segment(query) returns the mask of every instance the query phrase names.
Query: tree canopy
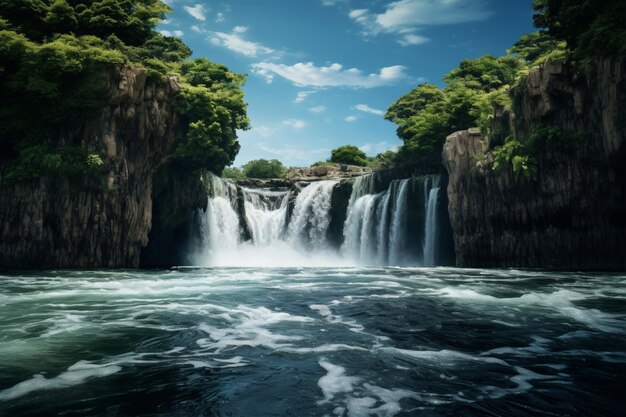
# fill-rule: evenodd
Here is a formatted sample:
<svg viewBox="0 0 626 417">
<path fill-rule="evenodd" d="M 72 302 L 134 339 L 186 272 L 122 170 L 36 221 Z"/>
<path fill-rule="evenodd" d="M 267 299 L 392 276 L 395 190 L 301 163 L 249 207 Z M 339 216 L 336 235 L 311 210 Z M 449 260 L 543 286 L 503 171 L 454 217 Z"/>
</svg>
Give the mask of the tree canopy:
<svg viewBox="0 0 626 417">
<path fill-rule="evenodd" d="M 106 102 L 106 78 L 119 65 L 146 69 L 150 82 L 160 83 L 168 73 L 178 78 L 181 89 L 176 101 L 176 108 L 181 116 L 181 122 L 188 127 L 176 146 L 173 162 L 185 170 L 211 169 L 218 172 L 233 161 L 239 149 L 235 130 L 249 128 L 241 87 L 245 81 L 245 75 L 232 73 L 226 67 L 202 58 L 186 62 L 192 51 L 179 39 L 155 32 L 155 26 L 172 9 L 160 0 L 3 0 L 0 4 L 0 127 L 0 170 L 5 173 L 1 178 L 26 179 L 54 171 L 52 161 L 62 161 L 63 147 L 80 145 L 59 142 L 59 130 L 70 121 L 93 116 Z"/>
<path fill-rule="evenodd" d="M 337 163 L 354 165 L 361 166 L 367 166 L 368 162 L 367 155 L 361 150 L 357 147 L 352 145 L 345 145 L 334 149 L 331 152 L 331 156 L 328 162 Z"/>
<path fill-rule="evenodd" d="M 242 166 L 242 170 L 244 175 L 249 178 L 283 178 L 286 171 L 286 169 L 281 162 L 275 159 L 270 160 L 262 159 L 259 159 L 250 161 Z"/>
<path fill-rule="evenodd" d="M 588 57 L 612 55 L 626 52 L 626 2 L 622 0 L 534 0 L 533 7 L 535 11 L 534 20 L 535 26 L 546 30 L 549 35 L 556 39 L 565 41 L 578 59 Z"/>
<path fill-rule="evenodd" d="M 484 134 L 489 134 L 495 107 L 507 108 L 512 106 L 509 89 L 524 79 L 530 68 L 548 60 L 588 60 L 596 57 L 626 52 L 626 0 L 535 0 L 532 5 L 535 11 L 534 22 L 541 31 L 524 35 L 507 51 L 508 56 L 498 57 L 487 55 L 474 59 L 466 59 L 442 78 L 447 84 L 442 90 L 432 84 L 421 84 L 389 106 L 385 118 L 398 125 L 397 134 L 405 142 L 394 159 L 395 163 L 403 163 L 426 166 L 434 170 L 441 169 L 440 156 L 445 138 L 455 131 L 478 126 Z M 510 137 L 508 143 L 493 151 L 499 166 L 509 163 L 527 178 L 534 175 L 535 166 L 525 144 Z"/>
</svg>

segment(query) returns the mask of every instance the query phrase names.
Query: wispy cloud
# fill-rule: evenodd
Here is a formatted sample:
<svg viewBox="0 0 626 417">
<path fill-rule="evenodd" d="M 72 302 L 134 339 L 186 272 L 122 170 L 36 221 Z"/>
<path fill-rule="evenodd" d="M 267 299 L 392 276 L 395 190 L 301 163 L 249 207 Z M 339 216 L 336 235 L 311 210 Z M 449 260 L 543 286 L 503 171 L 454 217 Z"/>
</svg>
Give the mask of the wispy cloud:
<svg viewBox="0 0 626 417">
<path fill-rule="evenodd" d="M 184 32 L 179 30 L 170 31 L 168 30 L 159 30 L 159 34 L 160 32 L 163 36 L 172 37 L 172 36 L 175 37 L 182 38 L 184 34 Z"/>
<path fill-rule="evenodd" d="M 321 113 L 327 110 L 326 106 L 322 105 L 320 105 L 313 107 L 309 108 L 309 111 L 316 113 Z"/>
<path fill-rule="evenodd" d="M 196 19 L 201 21 L 205 21 L 206 19 L 206 15 L 209 11 L 209 9 L 205 8 L 205 6 L 201 4 L 196 4 L 193 6 L 184 6 L 184 10 L 189 14 Z"/>
<path fill-rule="evenodd" d="M 330 154 L 330 148 L 303 149 L 302 147 L 289 145 L 278 148 L 269 146 L 265 143 L 262 142 L 258 144 L 258 148 L 261 150 L 277 157 L 289 165 L 292 164 L 303 163 L 308 164 L 315 160 Z"/>
<path fill-rule="evenodd" d="M 264 55 L 270 55 L 277 52 L 273 49 L 265 46 L 259 43 L 244 39 L 242 36 L 247 30 L 247 28 L 242 26 L 234 26 L 232 33 L 217 32 L 213 32 L 209 39 L 213 45 L 224 47 L 235 52 L 246 56 L 255 58 Z"/>
<path fill-rule="evenodd" d="M 299 91 L 297 94 L 295 100 L 294 98 L 294 103 L 299 103 L 303 102 L 306 98 L 308 96 L 317 92 L 314 90 L 309 90 L 307 91 Z"/>
<path fill-rule="evenodd" d="M 354 122 L 358 120 L 358 117 L 353 115 L 350 115 L 346 117 L 345 116 L 344 121 L 349 122 Z"/>
<path fill-rule="evenodd" d="M 283 77 L 298 86 L 319 87 L 337 87 L 370 88 L 393 85 L 410 79 L 405 71 L 406 67 L 399 65 L 391 66 L 382 68 L 378 73 L 365 74 L 357 68 L 344 69 L 340 63 L 334 63 L 328 66 L 319 67 L 310 62 L 291 65 L 262 62 L 251 65 L 253 72 L 266 78 L 267 83 L 271 83 L 276 75 Z"/>
<path fill-rule="evenodd" d="M 255 133 L 261 136 L 262 137 L 267 137 L 271 136 L 279 130 L 278 128 L 265 126 L 261 125 L 263 126 L 254 127 L 251 129 L 251 133 Z"/>
<path fill-rule="evenodd" d="M 321 0 L 323 6 L 333 6 L 342 3 L 344 3 L 348 0 Z"/>
<path fill-rule="evenodd" d="M 224 21 L 225 20 L 225 16 L 223 12 L 218 12 L 216 15 L 215 21 L 216 23 L 220 23 Z"/>
<path fill-rule="evenodd" d="M 283 124 L 291 127 L 296 130 L 300 130 L 304 128 L 308 125 L 308 123 L 302 120 L 298 119 L 287 119 L 282 121 Z"/>
<path fill-rule="evenodd" d="M 385 111 L 372 108 L 365 104 L 359 104 L 355 106 L 355 109 L 364 112 L 376 115 L 381 116 L 385 114 Z"/>
<path fill-rule="evenodd" d="M 373 144 L 371 143 L 367 143 L 358 148 L 367 154 L 371 154 L 376 155 L 383 152 L 390 150 L 397 150 L 398 146 L 396 145 L 392 145 L 386 141 L 381 141 Z"/>
<path fill-rule="evenodd" d="M 368 36 L 375 36 L 381 33 L 396 34 L 398 43 L 405 46 L 422 44 L 430 40 L 426 37 L 416 34 L 420 30 L 429 26 L 438 26 L 472 22 L 485 20 L 493 14 L 489 9 L 485 0 L 400 0 L 389 3 L 383 12 L 377 13 L 367 9 L 354 9 L 349 12 L 349 17 L 357 23 L 363 26 L 363 33 Z"/>
</svg>

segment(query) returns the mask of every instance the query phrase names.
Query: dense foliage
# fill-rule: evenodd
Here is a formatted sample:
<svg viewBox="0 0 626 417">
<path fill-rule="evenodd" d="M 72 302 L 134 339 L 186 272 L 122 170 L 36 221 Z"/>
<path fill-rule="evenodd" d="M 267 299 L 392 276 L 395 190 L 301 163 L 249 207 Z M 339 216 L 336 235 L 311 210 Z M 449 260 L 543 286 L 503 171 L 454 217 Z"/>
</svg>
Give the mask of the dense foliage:
<svg viewBox="0 0 626 417">
<path fill-rule="evenodd" d="M 442 89 L 432 84 L 421 84 L 389 106 L 385 118 L 398 125 L 397 133 L 404 143 L 393 160 L 394 164 L 418 165 L 433 170 L 441 169 L 441 153 L 446 137 L 456 131 L 478 126 L 484 135 L 489 135 L 495 108 L 508 110 L 512 105 L 509 93 L 511 87 L 522 82 L 530 68 L 550 59 L 559 61 L 591 59 L 598 56 L 622 53 L 626 52 L 626 0 L 534 0 L 533 7 L 537 13 L 534 18 L 535 25 L 543 31 L 524 35 L 507 51 L 508 55 L 501 57 L 487 55 L 474 59 L 466 59 L 443 78 L 447 85 Z M 537 138 L 528 139 L 529 144 L 522 138 L 508 138 L 502 147 L 494 150 L 496 161 L 493 166 L 496 170 L 509 166 L 518 177 L 531 179 L 536 176 L 536 162 L 534 153 L 538 151 Z M 546 136 L 543 141 L 551 140 Z"/>
<path fill-rule="evenodd" d="M 209 168 L 219 171 L 233 160 L 239 148 L 234 131 L 247 128 L 246 108 L 240 88 L 245 76 L 229 72 L 227 68 L 204 59 L 183 62 L 192 52 L 178 38 L 162 36 L 154 27 L 171 9 L 160 0 L 3 0 L 0 4 L 0 142 L 0 174 L 2 180 L 19 180 L 35 178 L 46 173 L 66 174 L 70 165 L 83 168 L 68 171 L 99 172 L 103 164 L 92 170 L 94 161 L 102 161 L 100 149 L 83 150 L 83 161 L 68 149 L 84 147 L 80 137 L 74 143 L 64 143 L 59 136 L 63 126 L 93 115 L 106 104 L 106 86 L 112 72 L 120 65 L 147 69 L 150 82 L 160 82 L 167 73 L 179 77 L 181 91 L 177 99 L 177 108 L 189 129 L 176 148 L 175 160 L 187 169 Z"/>
<path fill-rule="evenodd" d="M 442 147 L 446 137 L 455 131 L 478 125 L 486 131 L 493 113 L 493 106 L 498 105 L 507 106 L 509 102 L 507 91 L 524 65 L 519 57 L 507 56 L 498 58 L 488 55 L 472 60 L 464 60 L 459 67 L 454 69 L 443 78 L 449 84 L 442 90 L 432 84 L 425 83 L 418 86 L 390 106 L 385 118 L 398 125 L 397 134 L 404 142 L 396 157 L 396 163 L 407 163 L 430 167 L 434 170 L 440 169 L 440 158 Z"/>
<path fill-rule="evenodd" d="M 283 178 L 285 174 L 286 169 L 281 162 L 275 159 L 270 160 L 262 159 L 259 159 L 250 161 L 242 166 L 242 170 L 245 177 L 252 178 Z"/>
<path fill-rule="evenodd" d="M 534 0 L 533 7 L 536 12 L 534 19 L 535 26 L 547 29 L 548 34 L 557 39 L 567 42 L 568 47 L 573 50 L 575 56 L 579 59 L 617 54 L 626 52 L 626 0 Z"/>
<path fill-rule="evenodd" d="M 367 155 L 361 150 L 357 147 L 352 145 L 345 145 L 334 149 L 331 152 L 331 156 L 328 162 L 334 163 L 347 164 L 361 166 L 366 166 L 368 163 Z"/>
</svg>

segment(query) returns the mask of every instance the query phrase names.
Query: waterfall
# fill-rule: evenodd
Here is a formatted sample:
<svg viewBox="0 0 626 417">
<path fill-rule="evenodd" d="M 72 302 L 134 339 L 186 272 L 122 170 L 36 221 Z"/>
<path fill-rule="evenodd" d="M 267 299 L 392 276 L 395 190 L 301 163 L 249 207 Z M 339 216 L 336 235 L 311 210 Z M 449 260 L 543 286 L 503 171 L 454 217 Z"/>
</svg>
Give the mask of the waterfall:
<svg viewBox="0 0 626 417">
<path fill-rule="evenodd" d="M 333 180 L 299 184 L 291 189 L 275 189 L 241 188 L 230 180 L 224 180 L 214 176 L 210 178 L 211 195 L 205 213 L 200 210 L 195 214 L 200 237 L 192 245 L 191 263 L 196 265 L 217 266 L 308 266 L 365 265 L 435 265 L 438 260 L 438 199 L 440 187 L 440 176 L 428 176 L 391 180 L 385 188 L 381 180 L 373 174 L 355 178 L 349 199 L 343 196 L 347 208 L 339 217 L 343 223 L 343 242 L 337 251 L 328 238 L 342 232 L 340 222 L 329 231 L 333 209 L 333 192 L 340 181 Z"/>
<path fill-rule="evenodd" d="M 408 208 L 407 191 L 411 179 L 393 180 L 387 190 L 374 194 L 370 193 L 374 191 L 371 175 L 355 182 L 348 208 L 348 213 L 344 229 L 344 243 L 342 247 L 342 254 L 354 258 L 363 264 L 376 264 L 381 265 L 402 263 L 403 242 L 405 235 Z"/>
<path fill-rule="evenodd" d="M 330 223 L 329 211 L 331 207 L 331 198 L 332 190 L 337 181 L 320 181 L 311 184 L 304 188 L 297 197 L 290 223 L 288 229 L 288 241 L 303 248 L 324 250 L 327 245 L 326 238 L 327 231 Z"/>
<path fill-rule="evenodd" d="M 234 250 L 237 246 L 240 234 L 239 228 L 240 224 L 239 218 L 232 202 L 236 200 L 237 191 L 235 185 L 231 183 L 223 181 L 216 177 L 210 177 L 211 187 L 213 191 L 213 197 L 208 199 L 206 213 L 197 215 L 200 231 L 199 238 L 199 242 L 195 242 L 195 247 L 193 252 L 190 257 L 193 264 L 205 264 L 205 257 L 210 259 L 216 256 L 219 251 L 228 250 Z"/>
<path fill-rule="evenodd" d="M 276 241 L 282 237 L 286 220 L 289 195 L 289 191 L 271 191 L 251 189 L 244 188 L 246 219 L 251 230 L 253 243 L 257 245 L 268 245 Z"/>
<path fill-rule="evenodd" d="M 440 180 L 439 176 L 431 178 L 431 185 L 426 202 L 425 230 L 423 262 L 424 266 L 433 266 L 436 264 L 437 222 L 438 197 L 440 188 L 439 184 Z"/>
</svg>

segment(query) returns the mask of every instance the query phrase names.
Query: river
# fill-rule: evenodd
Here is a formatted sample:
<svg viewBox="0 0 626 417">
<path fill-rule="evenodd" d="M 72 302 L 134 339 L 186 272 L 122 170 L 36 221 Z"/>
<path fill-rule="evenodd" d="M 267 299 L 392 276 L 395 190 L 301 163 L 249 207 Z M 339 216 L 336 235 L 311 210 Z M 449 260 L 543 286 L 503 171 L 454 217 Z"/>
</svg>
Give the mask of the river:
<svg viewBox="0 0 626 417">
<path fill-rule="evenodd" d="M 619 416 L 626 407 L 623 389 L 626 366 L 626 276 L 615 274 L 583 274 L 529 271 L 440 268 L 193 268 L 152 271 L 57 271 L 6 273 L 0 277 L 0 416 L 104 415 L 174 416 Z"/>
</svg>

